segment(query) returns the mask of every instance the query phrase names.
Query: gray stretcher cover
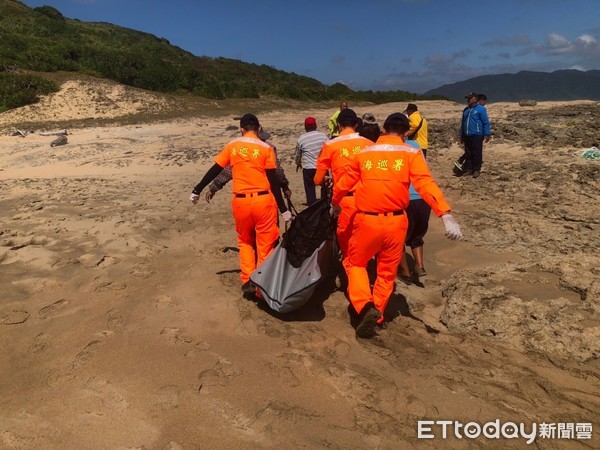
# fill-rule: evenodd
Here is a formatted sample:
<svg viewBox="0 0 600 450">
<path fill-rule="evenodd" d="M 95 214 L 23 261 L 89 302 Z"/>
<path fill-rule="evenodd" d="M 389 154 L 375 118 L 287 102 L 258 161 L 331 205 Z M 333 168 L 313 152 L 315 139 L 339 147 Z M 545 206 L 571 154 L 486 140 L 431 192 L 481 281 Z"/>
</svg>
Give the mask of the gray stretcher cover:
<svg viewBox="0 0 600 450">
<path fill-rule="evenodd" d="M 251 274 L 250 279 L 257 285 L 269 306 L 277 312 L 284 313 L 296 310 L 306 304 L 314 292 L 320 280 L 325 276 L 333 249 L 333 241 L 327 238 L 311 256 L 304 260 L 300 267 L 294 268 L 287 260 L 287 250 L 278 245 L 256 270 Z"/>
</svg>

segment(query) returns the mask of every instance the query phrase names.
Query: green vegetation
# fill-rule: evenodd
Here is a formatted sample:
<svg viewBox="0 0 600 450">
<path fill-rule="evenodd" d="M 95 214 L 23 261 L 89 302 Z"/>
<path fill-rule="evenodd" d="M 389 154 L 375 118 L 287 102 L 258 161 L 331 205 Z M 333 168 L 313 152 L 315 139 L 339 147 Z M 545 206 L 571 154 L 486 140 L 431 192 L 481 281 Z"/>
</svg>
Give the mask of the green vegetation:
<svg viewBox="0 0 600 450">
<path fill-rule="evenodd" d="M 66 18 L 57 10 L 48 6 L 30 8 L 17 0 L 0 0 L 0 71 L 17 68 L 40 72 L 70 71 L 111 79 L 135 87 L 162 92 L 191 93 L 198 96 L 215 99 L 236 98 L 257 98 L 264 95 L 303 100 L 343 99 L 374 102 L 405 101 L 429 98 L 444 98 L 439 96 L 420 97 L 405 91 L 388 92 L 354 91 L 341 84 L 327 86 L 312 78 L 286 72 L 264 65 L 251 64 L 225 58 L 198 57 L 170 44 L 168 40 L 149 34 L 106 23 L 90 23 Z"/>
<path fill-rule="evenodd" d="M 39 95 L 43 95 L 58 91 L 58 86 L 52 82 L 37 76 L 25 74 L 9 73 L 4 73 L 0 72 L 0 112 L 14 108 L 37 102 Z"/>
</svg>

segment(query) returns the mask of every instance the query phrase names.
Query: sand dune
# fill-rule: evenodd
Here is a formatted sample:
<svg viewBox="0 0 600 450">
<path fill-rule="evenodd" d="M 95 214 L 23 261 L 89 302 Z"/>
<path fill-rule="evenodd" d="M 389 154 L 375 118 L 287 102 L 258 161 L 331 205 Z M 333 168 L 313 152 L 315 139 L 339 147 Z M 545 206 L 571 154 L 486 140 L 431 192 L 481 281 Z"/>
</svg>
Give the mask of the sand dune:
<svg viewBox="0 0 600 450">
<path fill-rule="evenodd" d="M 593 439 L 536 439 L 537 449 L 597 448 L 600 423 L 600 357 L 598 163 L 574 158 L 576 147 L 550 144 L 524 147 L 507 133 L 516 114 L 529 114 L 531 125 L 548 111 L 599 108 L 594 102 L 546 103 L 524 109 L 515 104 L 490 104 L 488 108 L 498 133 L 485 149 L 483 175 L 478 179 L 452 177 L 449 164 L 462 152 L 449 134 L 445 148 L 440 137 L 457 123 L 463 105 L 433 100 L 418 104 L 440 143 L 430 148 L 430 165 L 463 228 L 464 242 L 446 241 L 439 220 L 432 218 L 424 252 L 429 275 L 420 286 L 398 285 L 391 301 L 390 320 L 375 341 L 356 341 L 342 293 L 321 291 L 304 309 L 282 318 L 241 297 L 235 235 L 230 206 L 230 190 L 219 192 L 211 204 L 190 205 L 187 197 L 221 146 L 238 133 L 231 116 L 216 117 L 198 112 L 197 117 L 163 122 L 69 129 L 67 146 L 50 147 L 53 135 L 0 135 L 0 373 L 0 448 L 379 448 L 524 448 L 525 440 L 417 439 L 417 420 L 593 423 Z M 136 90 L 126 102 L 118 86 L 65 83 L 62 91 L 33 106 L 0 114 L 0 126 L 7 130 L 26 122 L 101 118 L 116 119 L 151 108 L 162 109 L 164 100 Z M 323 129 L 332 109 L 296 109 L 261 113 L 262 125 L 272 134 L 299 205 L 303 199 L 301 177 L 293 170 L 292 152 L 305 116 L 313 115 Z M 372 112 L 381 122 L 387 114 L 404 109 L 405 103 L 355 107 L 358 113 Z M 544 136 L 552 136 L 558 125 L 549 123 Z"/>
</svg>

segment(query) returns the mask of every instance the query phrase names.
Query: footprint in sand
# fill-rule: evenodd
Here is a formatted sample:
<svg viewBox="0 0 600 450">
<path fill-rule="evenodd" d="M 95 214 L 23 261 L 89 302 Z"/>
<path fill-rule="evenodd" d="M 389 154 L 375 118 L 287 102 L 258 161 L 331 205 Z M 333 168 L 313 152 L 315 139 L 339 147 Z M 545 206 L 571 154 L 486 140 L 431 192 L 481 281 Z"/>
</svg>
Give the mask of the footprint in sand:
<svg viewBox="0 0 600 450">
<path fill-rule="evenodd" d="M 125 411 L 128 407 L 128 403 L 126 400 L 116 387 L 106 380 L 92 378 L 86 382 L 85 387 L 87 392 L 100 399 L 103 409 L 108 406 L 111 409 L 119 411 Z"/>
<path fill-rule="evenodd" d="M 101 281 L 99 281 L 93 290 L 98 293 L 117 290 L 122 290 L 126 289 L 127 285 L 124 283 L 113 283 L 113 281 L 105 280 Z"/>
<path fill-rule="evenodd" d="M 241 287 L 241 283 L 239 275 L 240 270 L 233 270 L 229 271 L 219 272 L 220 280 L 223 285 L 227 287 L 231 287 L 239 289 Z"/>
<path fill-rule="evenodd" d="M 13 310 L 0 315 L 0 324 L 5 325 L 16 325 L 25 323 L 29 319 L 30 315 L 27 311 L 21 310 Z"/>
<path fill-rule="evenodd" d="M 296 387 L 301 385 L 299 377 L 295 374 L 293 369 L 290 364 L 284 363 L 267 362 L 265 365 L 269 369 L 269 373 L 276 374 L 279 381 L 281 384 L 291 387 Z"/>
<path fill-rule="evenodd" d="M 57 301 L 40 309 L 39 314 L 42 319 L 55 315 L 69 303 L 66 299 L 61 299 Z"/>
<path fill-rule="evenodd" d="M 33 343 L 29 348 L 29 352 L 36 354 L 38 354 L 44 351 L 45 351 L 50 335 L 43 333 L 39 333 L 35 338 Z"/>
<path fill-rule="evenodd" d="M 160 309 L 174 306 L 175 302 L 170 296 L 166 295 L 160 295 L 155 298 L 155 307 Z"/>
<path fill-rule="evenodd" d="M 161 330 L 161 335 L 165 337 L 170 343 L 174 345 L 190 344 L 194 341 L 191 337 L 182 335 L 179 328 L 175 327 L 166 327 Z"/>
<path fill-rule="evenodd" d="M 201 387 L 206 386 L 223 386 L 228 384 L 232 380 L 241 374 L 242 370 L 236 366 L 229 360 L 226 358 L 220 358 L 213 368 L 202 371 L 198 376 Z"/>
<path fill-rule="evenodd" d="M 74 358 L 70 365 L 66 368 L 56 370 L 49 375 L 46 381 L 49 386 L 54 386 L 63 384 L 76 378 L 76 369 L 83 366 L 94 357 L 94 356 L 104 344 L 102 341 L 94 340 L 88 343 Z"/>
<path fill-rule="evenodd" d="M 180 390 L 178 386 L 174 385 L 167 385 L 161 387 L 159 392 L 156 396 L 155 404 L 159 406 L 161 410 L 170 410 L 174 409 L 178 407 L 179 403 Z"/>
<path fill-rule="evenodd" d="M 189 350 L 183 355 L 186 357 L 194 357 L 210 349 L 211 345 L 207 342 L 205 341 L 201 341 L 203 342 L 198 342 Z"/>
<path fill-rule="evenodd" d="M 79 260 L 75 258 L 67 258 L 65 259 L 59 259 L 54 263 L 51 266 L 52 269 L 58 269 L 70 266 L 72 266 L 80 264 Z"/>
<path fill-rule="evenodd" d="M 175 441 L 170 441 L 164 448 L 163 446 L 163 450 L 183 450 L 186 448 L 182 445 Z"/>
<path fill-rule="evenodd" d="M 49 376 L 45 379 L 48 386 L 53 387 L 61 385 L 66 383 L 72 380 L 76 377 L 69 369 L 59 369 L 51 372 Z"/>
<path fill-rule="evenodd" d="M 107 320 L 107 327 L 111 330 L 119 330 L 123 328 L 126 324 L 126 320 L 124 318 L 120 313 L 120 311 L 115 309 L 111 309 L 106 313 L 108 317 Z"/>
<path fill-rule="evenodd" d="M 104 256 L 94 265 L 99 268 L 103 268 L 119 263 L 121 260 L 119 258 L 110 256 Z"/>
<path fill-rule="evenodd" d="M 131 275 L 138 278 L 146 279 L 153 275 L 155 272 L 149 269 L 149 266 L 142 264 L 138 264 L 131 269 L 130 274 Z"/>
<path fill-rule="evenodd" d="M 71 366 L 74 369 L 87 363 L 97 352 L 101 348 L 103 344 L 101 341 L 95 340 L 88 343 L 84 349 L 77 354 L 72 363 Z"/>
<path fill-rule="evenodd" d="M 270 337 L 278 338 L 286 334 L 285 325 L 279 321 L 257 308 L 256 304 L 245 299 L 241 299 L 240 309 L 241 321 L 235 328 L 234 331 L 238 336 L 257 335 L 266 335 Z"/>
</svg>

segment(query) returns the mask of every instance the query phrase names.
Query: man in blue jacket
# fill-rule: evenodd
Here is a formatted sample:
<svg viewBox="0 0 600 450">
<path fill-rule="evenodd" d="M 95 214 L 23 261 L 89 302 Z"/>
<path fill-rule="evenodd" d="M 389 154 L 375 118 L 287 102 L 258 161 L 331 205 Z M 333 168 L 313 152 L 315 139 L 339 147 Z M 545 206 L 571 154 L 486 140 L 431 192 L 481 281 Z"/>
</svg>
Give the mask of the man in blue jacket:
<svg viewBox="0 0 600 450">
<path fill-rule="evenodd" d="M 482 163 L 483 142 L 488 143 L 491 135 L 490 125 L 486 109 L 478 103 L 478 94 L 474 93 L 469 93 L 466 97 L 468 105 L 463 111 L 461 126 L 461 143 L 464 143 L 465 151 L 464 171 L 467 173 L 472 173 L 473 178 L 479 177 Z"/>
</svg>

